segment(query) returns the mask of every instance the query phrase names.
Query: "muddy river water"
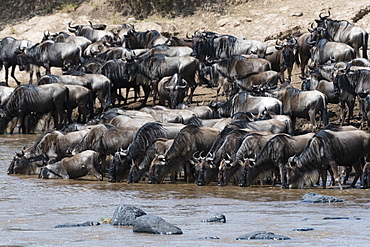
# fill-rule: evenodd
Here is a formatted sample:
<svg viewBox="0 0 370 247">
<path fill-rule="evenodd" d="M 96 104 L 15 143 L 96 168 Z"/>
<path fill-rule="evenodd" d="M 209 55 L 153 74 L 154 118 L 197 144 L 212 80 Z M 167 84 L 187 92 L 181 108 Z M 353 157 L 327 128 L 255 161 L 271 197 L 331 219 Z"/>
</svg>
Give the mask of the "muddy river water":
<svg viewBox="0 0 370 247">
<path fill-rule="evenodd" d="M 309 246 L 370 246 L 370 190 L 352 189 L 330 189 L 324 190 L 317 188 L 294 190 L 284 190 L 279 187 L 260 187 L 242 188 L 230 185 L 223 187 L 212 185 L 199 187 L 194 184 L 170 183 L 151 185 L 143 182 L 135 184 L 111 183 L 86 179 L 74 180 L 52 180 L 40 179 L 35 176 L 6 175 L 6 171 L 13 156 L 24 144 L 30 144 L 37 139 L 37 135 L 0 136 L 0 246 L 158 246 Z M 183 235 L 158 235 L 133 233 L 132 227 L 116 227 L 106 224 L 90 227 L 53 228 L 57 225 L 69 223 L 82 223 L 86 221 L 100 221 L 104 218 L 111 218 L 116 208 L 122 204 L 128 204 L 141 208 L 148 214 L 156 215 L 177 226 L 183 231 Z M 262 230 L 290 237 L 290 240 L 235 240 L 239 235 Z M 309 191 L 338 197 L 344 202 L 327 204 L 315 203 L 303 203 L 299 200 Z M 201 221 L 211 217 L 217 213 L 224 213 L 227 223 L 206 223 Z M 297 228 L 313 228 L 313 231 L 292 231 Z M 347 219 L 338 219 L 324 220 L 325 217 L 347 217 Z M 203 239 L 215 235 L 220 239 Z"/>
</svg>

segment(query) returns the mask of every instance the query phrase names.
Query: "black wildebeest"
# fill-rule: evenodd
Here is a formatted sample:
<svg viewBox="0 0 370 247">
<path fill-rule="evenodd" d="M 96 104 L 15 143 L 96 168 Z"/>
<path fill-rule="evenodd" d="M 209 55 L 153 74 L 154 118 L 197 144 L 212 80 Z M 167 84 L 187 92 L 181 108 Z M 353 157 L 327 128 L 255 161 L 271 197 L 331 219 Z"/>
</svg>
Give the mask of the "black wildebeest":
<svg viewBox="0 0 370 247">
<path fill-rule="evenodd" d="M 178 104 L 183 103 L 188 87 L 188 83 L 183 79 L 182 78 L 180 74 L 176 73 L 172 76 L 168 76 L 163 78 L 158 82 L 158 86 L 159 104 L 165 106 L 167 101 L 169 106 L 169 107 L 173 109 L 178 105 Z"/>
<path fill-rule="evenodd" d="M 193 155 L 197 151 L 202 152 L 208 152 L 220 132 L 219 129 L 207 127 L 199 127 L 192 125 L 188 125 L 181 130 L 176 136 L 173 143 L 167 152 L 163 155 L 155 157 L 152 162 L 149 171 L 149 183 L 159 183 L 171 172 L 178 171 L 185 167 L 186 181 L 189 182 L 193 179 L 193 170 L 189 162 Z"/>
<path fill-rule="evenodd" d="M 83 61 L 80 47 L 72 43 L 60 43 L 49 40 L 43 42 L 30 47 L 19 47 L 17 53 L 18 64 L 21 71 L 26 66 L 30 64 L 39 66 L 43 66 L 46 70 L 46 74 L 51 74 L 50 71 L 51 67 L 60 67 L 65 69 L 69 66 L 77 65 Z"/>
<path fill-rule="evenodd" d="M 16 66 L 18 65 L 17 54 L 14 52 L 17 52 L 19 48 L 23 49 L 27 47 L 31 47 L 35 45 L 33 42 L 26 40 L 18 40 L 11 37 L 6 37 L 1 40 L 0 45 L 0 64 L 4 66 L 5 70 L 5 82 L 8 87 L 8 81 L 9 69 L 11 66 L 11 76 L 16 82 L 20 86 L 21 82 L 17 80 L 14 74 Z M 32 79 L 34 71 L 37 77 L 40 77 L 39 67 L 35 65 L 28 65 L 21 69 L 23 69 L 30 73 L 30 78 L 29 83 L 32 84 Z M 3 67 L 1 65 L 0 69 Z"/>
<path fill-rule="evenodd" d="M 102 161 L 99 153 L 91 150 L 87 150 L 70 157 L 66 157 L 59 161 L 50 160 L 46 166 L 42 167 L 38 178 L 51 179 L 74 179 L 82 177 L 90 174 L 96 177 L 99 181 L 103 180 L 103 176 L 99 172 Z"/>
<path fill-rule="evenodd" d="M 274 47 L 270 47 L 267 49 L 267 53 L 272 53 L 271 55 L 267 55 L 266 58 L 271 64 L 271 69 L 275 71 L 280 73 L 282 78 L 284 79 L 284 72 L 286 69 L 288 76 L 288 80 L 291 80 L 291 75 L 293 67 L 295 61 L 294 50 L 295 49 L 297 44 L 297 40 L 294 38 L 286 40 L 282 43 L 279 43 L 277 39 L 276 41 L 276 45 Z"/>
<path fill-rule="evenodd" d="M 359 50 L 362 48 L 362 57 L 367 59 L 368 39 L 368 33 L 362 28 L 358 26 L 353 25 L 345 20 L 334 20 L 330 19 L 330 10 L 327 16 L 323 16 L 320 12 L 320 20 L 314 20 L 317 22 L 318 26 L 326 28 L 329 36 L 333 41 L 346 43 L 347 44 L 354 48 L 357 56 L 360 56 Z"/>
<path fill-rule="evenodd" d="M 22 129 L 22 133 L 28 133 L 27 125 L 24 120 L 31 112 L 40 113 L 38 114 L 52 113 L 55 128 L 61 128 L 63 123 L 65 120 L 65 108 L 67 111 L 67 118 L 68 122 L 71 122 L 71 108 L 69 104 L 69 90 L 64 85 L 58 84 L 54 84 L 35 86 L 28 84 L 17 86 L 4 108 L 3 115 L 0 119 L 0 133 L 4 133 L 8 124 L 14 117 L 18 117 Z"/>
<path fill-rule="evenodd" d="M 295 154 L 300 154 L 304 149 L 309 140 L 314 136 L 314 133 L 303 134 L 305 135 L 292 136 L 285 134 L 279 134 L 270 139 L 265 145 L 256 157 L 254 163 L 252 159 L 248 159 L 243 166 L 240 177 L 239 182 L 239 186 L 248 186 L 262 173 L 267 172 L 271 170 L 279 170 L 282 186 L 286 187 L 285 171 L 284 167 L 289 158 Z"/>
<path fill-rule="evenodd" d="M 289 187 L 292 188 L 303 187 L 304 183 L 309 184 L 318 180 L 320 173 L 322 173 L 322 184 L 323 188 L 326 188 L 326 178 L 328 169 L 332 169 L 336 183 L 339 183 L 339 187 L 342 189 L 338 172 L 338 166 L 353 166 L 355 169 L 355 177 L 350 187 L 354 187 L 362 172 L 362 167 L 364 160 L 370 154 L 370 135 L 364 131 L 355 128 L 351 126 L 340 127 L 328 125 L 328 127 L 316 133 L 308 143 L 301 154 L 293 157 L 289 158 L 289 163 L 286 164 L 287 170 L 287 176 Z"/>
</svg>

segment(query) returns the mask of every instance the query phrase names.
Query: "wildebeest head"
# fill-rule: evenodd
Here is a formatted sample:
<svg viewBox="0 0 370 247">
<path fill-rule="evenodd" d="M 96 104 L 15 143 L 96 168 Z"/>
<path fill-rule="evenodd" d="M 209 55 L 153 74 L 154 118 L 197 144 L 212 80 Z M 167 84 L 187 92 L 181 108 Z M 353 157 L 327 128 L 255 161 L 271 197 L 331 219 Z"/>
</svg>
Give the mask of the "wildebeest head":
<svg viewBox="0 0 370 247">
<path fill-rule="evenodd" d="M 127 165 L 127 162 L 125 162 L 127 154 L 127 152 L 122 150 L 120 150 L 114 154 L 113 158 L 111 161 L 108 173 L 108 181 L 111 182 L 120 182 L 124 177 L 125 172 L 130 169 L 130 165 Z"/>
<path fill-rule="evenodd" d="M 280 44 L 279 44 L 277 39 L 275 48 L 278 50 L 281 50 L 282 57 L 284 68 L 289 68 L 293 66 L 294 60 L 294 49 L 296 48 L 297 44 L 297 40 L 294 38 L 290 39 L 289 39 Z"/>
<path fill-rule="evenodd" d="M 246 187 L 250 186 L 249 177 L 250 170 L 254 164 L 255 160 L 256 159 L 246 159 L 242 165 L 240 171 L 240 175 L 238 185 L 241 187 Z"/>
<path fill-rule="evenodd" d="M 231 160 L 227 159 L 222 159 L 219 166 L 218 173 L 218 185 L 222 186 L 226 186 L 228 182 L 229 177 L 227 173 L 228 173 L 228 170 L 230 170 L 230 165 L 232 164 Z"/>
<path fill-rule="evenodd" d="M 33 159 L 30 154 L 30 153 L 25 151 L 25 147 L 23 147 L 21 151 L 16 153 L 8 168 L 7 173 L 8 174 L 23 174 L 30 175 L 37 174 L 39 169 L 38 170 L 38 165 L 34 162 L 38 161 L 42 161 L 42 158 L 40 157 L 36 159 Z"/>
<path fill-rule="evenodd" d="M 167 174 L 168 169 L 166 168 L 167 164 L 166 160 L 165 155 L 156 155 L 154 159 L 152 161 L 149 170 L 149 178 L 148 183 L 151 184 L 155 184 L 155 183 L 159 184 Z"/>
<path fill-rule="evenodd" d="M 200 156 L 199 162 L 195 168 L 196 180 L 196 184 L 200 186 L 206 185 L 213 181 L 217 176 L 218 168 L 214 162 L 215 157 L 213 153 L 207 153 L 206 157 L 201 157 L 201 153 Z"/>
<path fill-rule="evenodd" d="M 168 93 L 170 100 L 170 107 L 171 109 L 175 109 L 178 104 L 183 103 L 184 98 L 188 87 L 188 84 L 186 80 L 182 79 L 181 75 L 177 73 L 175 73 L 170 79 L 164 83 L 164 88 L 167 93 Z"/>
</svg>

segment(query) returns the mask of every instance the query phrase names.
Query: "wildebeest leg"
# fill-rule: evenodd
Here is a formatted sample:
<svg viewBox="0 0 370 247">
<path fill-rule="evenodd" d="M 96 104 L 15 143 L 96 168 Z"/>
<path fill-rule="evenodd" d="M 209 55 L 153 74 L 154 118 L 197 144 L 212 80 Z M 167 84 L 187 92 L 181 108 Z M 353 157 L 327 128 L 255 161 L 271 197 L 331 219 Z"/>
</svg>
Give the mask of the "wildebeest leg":
<svg viewBox="0 0 370 247">
<path fill-rule="evenodd" d="M 312 109 L 308 111 L 308 113 L 311 123 L 313 127 L 313 132 L 316 132 L 317 128 L 318 128 L 316 120 L 316 113 L 314 109 Z"/>
<path fill-rule="evenodd" d="M 341 184 L 339 175 L 338 170 L 338 166 L 336 162 L 334 161 L 330 161 L 329 164 L 333 172 L 334 177 L 335 181 L 335 183 L 338 183 L 340 190 L 343 190 L 342 184 Z"/>
<path fill-rule="evenodd" d="M 155 106 L 155 103 L 157 99 L 158 93 L 158 81 L 152 81 L 152 83 L 153 89 L 152 87 L 153 93 L 153 106 Z"/>
<path fill-rule="evenodd" d="M 141 106 L 145 106 L 149 97 L 151 89 L 150 90 L 150 86 L 146 85 L 142 85 L 142 86 L 144 93 L 144 99 L 141 105 Z"/>
<path fill-rule="evenodd" d="M 16 67 L 17 66 L 13 65 L 11 71 L 11 76 L 16 82 L 18 86 L 19 84 L 20 86 L 21 82 L 17 80 L 14 73 L 15 73 L 15 69 Z"/>
<path fill-rule="evenodd" d="M 353 181 L 350 186 L 353 187 L 355 187 L 357 181 L 360 176 L 361 178 L 362 172 L 362 163 L 364 163 L 364 160 L 363 159 L 359 159 L 358 161 L 353 164 L 353 167 L 355 171 L 355 176 L 353 180 Z"/>
<path fill-rule="evenodd" d="M 279 162 L 278 167 L 279 169 L 281 182 L 282 188 L 288 188 L 287 181 L 287 176 L 286 171 L 285 164 L 281 162 Z"/>
<path fill-rule="evenodd" d="M 345 105 L 346 103 L 343 101 L 341 101 L 340 104 L 340 117 L 339 121 L 342 126 L 343 124 L 347 114 L 347 109 Z"/>
<path fill-rule="evenodd" d="M 287 71 L 289 82 L 291 79 L 292 71 L 293 67 L 287 67 L 287 69 L 286 67 Z M 283 76 L 282 78 L 284 78 Z"/>
<path fill-rule="evenodd" d="M 196 86 L 188 88 L 190 89 L 190 93 L 186 102 L 190 104 L 191 102 L 192 104 L 192 99 L 194 92 L 196 88 Z"/>
</svg>

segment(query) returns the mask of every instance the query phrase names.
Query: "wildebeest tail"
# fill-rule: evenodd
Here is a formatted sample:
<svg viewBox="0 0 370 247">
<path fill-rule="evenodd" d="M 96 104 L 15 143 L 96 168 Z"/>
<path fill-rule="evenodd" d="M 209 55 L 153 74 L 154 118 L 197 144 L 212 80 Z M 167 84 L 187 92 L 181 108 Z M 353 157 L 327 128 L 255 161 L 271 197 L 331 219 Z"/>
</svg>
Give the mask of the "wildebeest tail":
<svg viewBox="0 0 370 247">
<path fill-rule="evenodd" d="M 67 117 L 68 123 L 72 123 L 72 109 L 70 99 L 69 90 L 66 86 L 66 105 Z"/>
</svg>

